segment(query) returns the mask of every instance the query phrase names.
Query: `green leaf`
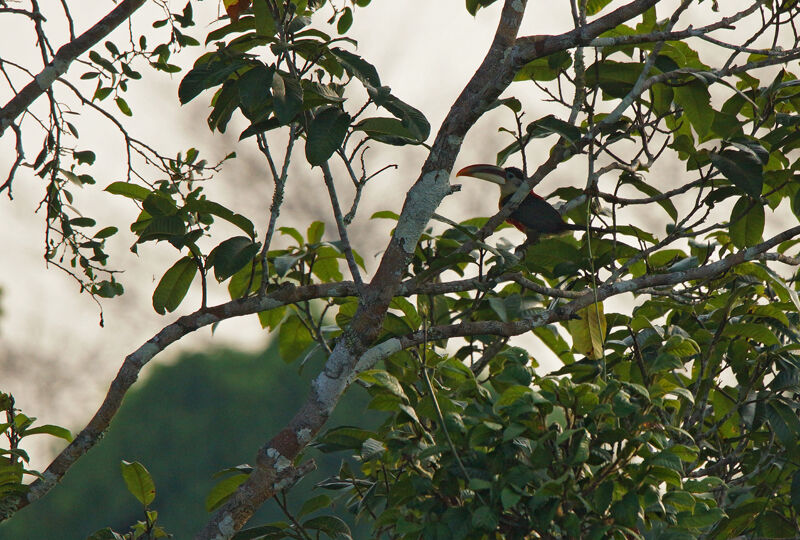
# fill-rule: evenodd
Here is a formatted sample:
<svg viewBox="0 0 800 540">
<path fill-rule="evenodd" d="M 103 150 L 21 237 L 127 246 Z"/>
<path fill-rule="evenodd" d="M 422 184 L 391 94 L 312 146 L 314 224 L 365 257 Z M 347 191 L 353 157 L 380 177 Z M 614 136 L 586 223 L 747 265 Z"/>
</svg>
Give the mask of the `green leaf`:
<svg viewBox="0 0 800 540">
<path fill-rule="evenodd" d="M 281 324 L 278 337 L 279 347 L 279 354 L 285 363 L 290 363 L 295 360 L 313 343 L 313 339 L 309 331 L 296 314 L 292 314 Z"/>
<path fill-rule="evenodd" d="M 151 192 L 150 190 L 138 185 L 121 181 L 114 182 L 103 190 L 113 194 L 121 195 L 136 200 L 143 201 Z"/>
<path fill-rule="evenodd" d="M 290 236 L 296 241 L 296 246 L 300 247 L 304 245 L 305 241 L 303 237 L 298 230 L 292 227 L 279 227 L 278 229 L 282 234 Z"/>
<path fill-rule="evenodd" d="M 662 192 L 644 181 L 637 176 L 627 172 L 625 172 L 620 175 L 621 183 L 631 185 L 649 197 L 654 197 L 662 194 Z M 670 199 L 666 198 L 658 201 L 658 203 L 667 213 L 673 221 L 677 220 L 678 213 L 676 208 Z"/>
<path fill-rule="evenodd" d="M 236 226 L 248 235 L 251 239 L 255 239 L 255 231 L 253 223 L 243 215 L 234 212 L 221 204 L 204 199 L 198 200 L 191 200 L 185 205 L 184 209 L 191 212 L 202 213 L 207 213 L 221 218 Z"/>
<path fill-rule="evenodd" d="M 328 245 L 324 245 L 316 250 L 317 255 L 314 261 L 312 269 L 312 273 L 324 282 L 336 281 L 340 281 L 344 278 L 339 267 L 339 261 L 343 256 L 338 250 Z"/>
<path fill-rule="evenodd" d="M 258 317 L 262 328 L 266 328 L 270 330 L 276 329 L 282 322 L 287 309 L 285 305 L 265 311 L 258 312 Z M 254 285 L 253 289 L 257 291 L 257 286 Z"/>
<path fill-rule="evenodd" d="M 106 280 L 102 280 L 92 288 L 92 293 L 104 298 L 111 298 L 124 294 L 124 289 L 121 283 Z"/>
<path fill-rule="evenodd" d="M 734 245 L 740 249 L 758 244 L 761 240 L 764 229 L 765 221 L 765 211 L 760 202 L 749 197 L 741 197 L 736 203 L 731 213 L 729 231 L 730 237 Z"/>
<path fill-rule="evenodd" d="M 122 535 L 114 531 L 109 527 L 107 527 L 94 532 L 85 540 L 126 540 L 126 538 Z"/>
<path fill-rule="evenodd" d="M 150 217 L 144 210 L 135 223 L 131 225 L 131 231 L 136 233 L 139 237 L 138 242 L 141 243 L 154 240 L 169 240 L 181 237 L 186 233 L 186 227 L 185 223 L 181 217 L 177 215 L 157 216 Z"/>
<path fill-rule="evenodd" d="M 301 112 L 303 103 L 303 94 L 302 87 L 298 81 L 289 75 L 275 72 L 272 78 L 272 84 L 271 88 L 272 92 L 275 115 L 282 124 L 287 125 L 293 121 L 297 115 Z"/>
<path fill-rule="evenodd" d="M 396 221 L 399 219 L 399 215 L 392 211 L 385 210 L 383 211 L 378 211 L 372 214 L 371 219 L 390 219 Z"/>
<path fill-rule="evenodd" d="M 332 499 L 327 495 L 324 494 L 315 496 L 308 499 L 304 502 L 297 516 L 299 518 L 327 507 L 331 505 Z"/>
<path fill-rule="evenodd" d="M 715 116 L 715 112 L 710 103 L 710 94 L 706 85 L 696 79 L 689 84 L 673 86 L 674 98 L 675 102 L 683 108 L 685 116 L 698 135 L 701 139 L 707 136 L 710 132 Z"/>
<path fill-rule="evenodd" d="M 603 8 L 611 2 L 611 0 L 588 0 L 586 4 L 586 14 L 591 16 L 596 14 L 600 12 Z"/>
<path fill-rule="evenodd" d="M 393 298 L 390 304 L 390 308 L 395 309 L 400 309 L 403 313 L 405 322 L 406 322 L 413 332 L 414 331 L 418 330 L 421 324 L 422 320 L 413 304 L 404 297 L 397 296 Z"/>
<path fill-rule="evenodd" d="M 572 57 L 567 51 L 560 51 L 544 57 L 538 58 L 524 65 L 516 74 L 514 78 L 515 81 L 526 81 L 530 80 L 545 81 L 555 80 L 561 72 L 569 68 L 572 64 Z"/>
<path fill-rule="evenodd" d="M 769 327 L 760 324 L 752 323 L 730 323 L 724 328 L 723 335 L 730 338 L 735 338 L 740 337 L 754 340 L 765 345 L 778 345 L 779 341 L 775 335 Z"/>
<path fill-rule="evenodd" d="M 237 86 L 239 94 L 239 100 L 243 114 L 251 121 L 258 123 L 266 120 L 272 110 L 273 104 L 270 91 L 275 68 L 258 65 L 244 72 L 239 79 Z"/>
<path fill-rule="evenodd" d="M 687 492 L 682 490 L 673 490 L 665 493 L 663 497 L 663 503 L 666 505 L 670 505 L 679 510 L 684 510 L 693 511 L 695 507 L 696 503 L 694 496 Z"/>
<path fill-rule="evenodd" d="M 252 124 L 239 135 L 239 140 L 243 140 L 249 137 L 280 127 L 281 125 L 280 121 L 275 117 L 271 117 L 267 119 Z"/>
<path fill-rule="evenodd" d="M 132 112 L 130 108 L 125 99 L 121 97 L 118 97 L 114 99 L 116 103 L 121 112 L 127 116 L 132 116 Z"/>
<path fill-rule="evenodd" d="M 783 445 L 789 448 L 795 446 L 800 435 L 800 422 L 794 410 L 781 401 L 773 400 L 766 404 L 765 415 L 769 423 L 776 435 Z"/>
<path fill-rule="evenodd" d="M 668 451 L 662 451 L 647 458 L 643 461 L 643 465 L 649 467 L 656 466 L 674 470 L 679 472 L 683 472 L 681 461 L 678 456 Z"/>
<path fill-rule="evenodd" d="M 318 220 L 313 222 L 309 226 L 307 230 L 307 239 L 309 244 L 315 244 L 319 243 L 322 239 L 324 234 L 325 228 L 324 222 Z"/>
<path fill-rule="evenodd" d="M 137 462 L 129 462 L 122 460 L 121 465 L 122 475 L 128 490 L 132 494 L 146 507 L 155 499 L 155 487 L 152 479 L 149 473 L 141 463 Z"/>
<path fill-rule="evenodd" d="M 335 47 L 329 50 L 341 63 L 348 75 L 358 78 L 367 87 L 377 88 L 381 86 L 380 78 L 374 66 L 359 56 L 346 50 Z"/>
<path fill-rule="evenodd" d="M 469 13 L 474 17 L 480 8 L 486 7 L 490 5 L 497 0 L 466 0 L 466 8 Z"/>
<path fill-rule="evenodd" d="M 207 119 L 207 124 L 210 130 L 218 129 L 220 133 L 224 133 L 227 125 L 233 113 L 239 106 L 238 80 L 226 80 L 222 87 L 212 99 L 213 108 Z"/>
<path fill-rule="evenodd" d="M 250 263 L 259 251 L 260 246 L 260 242 L 254 242 L 248 238 L 243 236 L 237 236 L 228 239 L 222 242 L 212 250 L 208 257 L 207 264 L 207 268 L 213 267 L 215 276 L 218 282 L 222 282 L 235 274 L 241 269 Z"/>
<path fill-rule="evenodd" d="M 768 510 L 759 516 L 758 521 L 758 530 L 760 534 L 767 538 L 785 539 L 792 538 L 797 538 L 798 532 L 797 520 L 787 518 L 782 511 Z"/>
<path fill-rule="evenodd" d="M 695 446 L 688 446 L 680 444 L 676 444 L 668 449 L 669 452 L 679 457 L 683 461 L 688 463 L 692 463 L 696 460 L 699 453 L 699 449 Z"/>
<path fill-rule="evenodd" d="M 197 65 L 186 74 L 179 85 L 178 96 L 181 104 L 185 104 L 197 97 L 202 91 L 215 87 L 223 83 L 232 74 L 238 70 L 248 65 L 248 62 L 241 58 L 215 57 L 213 60 Z"/>
<path fill-rule="evenodd" d="M 38 426 L 34 428 L 29 428 L 24 431 L 24 435 L 27 436 L 37 434 L 48 434 L 65 440 L 72 443 L 73 438 L 71 432 L 67 429 L 57 425 L 45 424 L 47 425 Z"/>
<path fill-rule="evenodd" d="M 94 219 L 87 217 L 75 217 L 77 218 L 70 219 L 69 222 L 70 225 L 76 227 L 92 227 L 96 225 L 96 221 Z"/>
<path fill-rule="evenodd" d="M 347 32 L 352 25 L 353 21 L 353 16 L 352 11 L 350 7 L 346 7 L 343 11 L 337 23 L 337 31 L 339 34 L 343 34 Z"/>
<path fill-rule="evenodd" d="M 253 13 L 255 17 L 255 28 L 259 36 L 270 37 L 274 36 L 277 31 L 277 26 L 275 21 L 267 4 L 266 0 L 255 0 L 253 3 Z"/>
<path fill-rule="evenodd" d="M 489 506 L 480 506 L 472 515 L 471 524 L 478 529 L 486 531 L 494 531 L 498 526 L 497 518 Z"/>
<path fill-rule="evenodd" d="M 99 239 L 103 239 L 111 236 L 117 233 L 118 231 L 117 227 L 109 226 L 102 229 L 93 235 L 93 238 Z"/>
<path fill-rule="evenodd" d="M 409 144 L 419 144 L 425 141 L 419 139 L 411 130 L 404 126 L 403 122 L 397 118 L 377 117 L 362 120 L 353 126 L 354 130 L 362 131 L 371 139 L 387 144 L 398 146 Z"/>
<path fill-rule="evenodd" d="M 596 303 L 588 306 L 576 312 L 580 319 L 570 319 L 567 324 L 568 330 L 573 339 L 573 348 L 579 353 L 584 355 L 588 358 L 596 360 L 603 357 L 605 333 L 606 333 L 606 322 L 603 310 L 603 303 Z"/>
<path fill-rule="evenodd" d="M 177 212 L 177 207 L 174 200 L 170 197 L 158 192 L 151 192 L 144 200 L 142 204 L 143 209 L 153 217 L 164 216 L 174 216 Z"/>
<path fill-rule="evenodd" d="M 626 63 L 604 60 L 587 67 L 585 74 L 586 84 L 590 87 L 599 86 L 606 95 L 616 98 L 624 98 L 632 89 L 635 83 L 641 74 L 644 66 L 642 63 Z"/>
<path fill-rule="evenodd" d="M 407 402 L 409 401 L 403 388 L 398 379 L 386 371 L 382 370 L 367 370 L 360 374 L 358 378 L 366 383 L 383 389 Z"/>
<path fill-rule="evenodd" d="M 329 430 L 322 436 L 316 439 L 315 446 L 324 452 L 330 452 L 344 450 L 352 450 L 359 451 L 367 440 L 375 436 L 374 432 L 353 426 L 340 426 Z"/>
<path fill-rule="evenodd" d="M 684 512 L 678 513 L 677 520 L 682 527 L 702 529 L 718 523 L 721 519 L 725 517 L 725 513 L 719 508 L 704 508 L 699 505 L 695 507 L 695 512 L 690 515 Z"/>
<path fill-rule="evenodd" d="M 110 95 L 112 88 L 110 87 L 99 87 L 95 92 L 92 100 L 96 100 L 101 101 Z"/>
<path fill-rule="evenodd" d="M 334 106 L 325 108 L 318 112 L 310 125 L 305 148 L 306 160 L 313 166 L 320 165 L 327 161 L 341 145 L 347 132 L 350 122 L 350 116 L 339 108 Z"/>
<path fill-rule="evenodd" d="M 633 491 L 629 491 L 623 498 L 612 505 L 610 512 L 614 517 L 615 521 L 623 525 L 631 527 L 635 525 L 642 509 L 639 503 L 637 494 Z"/>
<path fill-rule="evenodd" d="M 226 477 L 215 485 L 210 491 L 206 497 L 205 506 L 207 512 L 212 512 L 225 502 L 249 476 L 248 474 L 236 474 L 231 476 Z"/>
<path fill-rule="evenodd" d="M 564 364 L 572 364 L 574 361 L 574 357 L 565 339 L 563 338 L 554 325 L 546 325 L 532 329 L 533 333 L 554 353 L 559 357 Z"/>
<path fill-rule="evenodd" d="M 552 134 L 556 134 L 562 136 L 568 142 L 573 144 L 581 138 L 582 134 L 580 129 L 568 122 L 559 119 L 552 115 L 548 115 L 529 124 L 526 129 L 529 134 L 534 138 L 538 138 L 545 137 Z"/>
<path fill-rule="evenodd" d="M 303 528 L 321 531 L 331 538 L 341 538 L 352 539 L 350 530 L 346 523 L 339 518 L 334 516 L 319 516 L 309 519 L 302 523 Z"/>
<path fill-rule="evenodd" d="M 401 120 L 401 124 L 411 132 L 416 140 L 422 142 L 426 140 L 430 134 L 430 125 L 422 112 L 391 94 L 386 86 L 378 90 L 370 90 L 369 93 L 375 104 L 387 110 L 397 118 Z"/>
<path fill-rule="evenodd" d="M 279 277 L 285 276 L 291 268 L 293 268 L 296 263 L 302 259 L 303 255 L 283 255 L 277 257 L 273 260 L 273 264 L 275 271 Z"/>
<path fill-rule="evenodd" d="M 153 294 L 152 300 L 152 304 L 156 312 L 163 315 L 167 312 L 172 312 L 178 307 L 187 293 L 197 271 L 197 266 L 193 259 L 189 257 L 183 257 L 176 262 L 170 269 L 168 269 L 159 282 Z"/>
<path fill-rule="evenodd" d="M 73 151 L 73 158 L 80 163 L 85 163 L 89 165 L 94 164 L 96 157 L 95 152 L 87 150 L 85 151 Z"/>
<path fill-rule="evenodd" d="M 232 33 L 241 33 L 255 28 L 255 17 L 243 17 L 236 21 L 213 31 L 207 35 L 205 43 L 207 44 L 213 41 L 219 40 Z"/>
<path fill-rule="evenodd" d="M 791 503 L 796 512 L 800 512 L 800 470 L 794 473 L 792 477 L 790 492 Z"/>
<path fill-rule="evenodd" d="M 763 167 L 757 156 L 750 152 L 726 149 L 721 152 L 711 152 L 710 157 L 713 164 L 731 183 L 748 195 L 756 199 L 760 198 L 763 188 Z"/>
</svg>

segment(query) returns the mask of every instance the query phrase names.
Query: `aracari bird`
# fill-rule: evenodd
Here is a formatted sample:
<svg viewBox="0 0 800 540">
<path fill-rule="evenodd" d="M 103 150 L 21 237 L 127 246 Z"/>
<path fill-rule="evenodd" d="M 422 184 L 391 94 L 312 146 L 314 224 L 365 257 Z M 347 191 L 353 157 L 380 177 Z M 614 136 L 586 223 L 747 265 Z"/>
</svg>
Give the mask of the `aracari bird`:
<svg viewBox="0 0 800 540">
<path fill-rule="evenodd" d="M 568 231 L 586 231 L 586 226 L 565 222 L 557 210 L 532 190 L 511 214 L 506 221 L 527 235 L 530 241 L 534 241 L 541 235 L 551 235 L 558 234 Z M 498 184 L 500 188 L 499 208 L 503 207 L 510 197 L 527 181 L 522 171 L 515 167 L 502 168 L 497 166 L 485 164 L 475 164 L 461 169 L 455 176 L 469 176 Z M 603 228 L 589 227 L 593 232 L 604 232 Z"/>
</svg>

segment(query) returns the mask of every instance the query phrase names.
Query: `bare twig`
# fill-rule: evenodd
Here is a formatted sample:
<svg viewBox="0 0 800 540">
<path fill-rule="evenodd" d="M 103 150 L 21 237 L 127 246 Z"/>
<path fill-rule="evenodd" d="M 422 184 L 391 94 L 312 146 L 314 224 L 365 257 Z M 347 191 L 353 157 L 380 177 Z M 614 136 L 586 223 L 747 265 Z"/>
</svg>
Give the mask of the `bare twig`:
<svg viewBox="0 0 800 540">
<path fill-rule="evenodd" d="M 4 133 L 5 129 L 40 96 L 49 90 L 55 80 L 66 72 L 73 61 L 92 47 L 101 39 L 107 35 L 128 18 L 140 7 L 144 4 L 146 0 L 123 0 L 107 15 L 97 23 L 75 39 L 62 46 L 53 58 L 39 74 L 13 97 L 0 111 L 0 137 Z"/>
</svg>

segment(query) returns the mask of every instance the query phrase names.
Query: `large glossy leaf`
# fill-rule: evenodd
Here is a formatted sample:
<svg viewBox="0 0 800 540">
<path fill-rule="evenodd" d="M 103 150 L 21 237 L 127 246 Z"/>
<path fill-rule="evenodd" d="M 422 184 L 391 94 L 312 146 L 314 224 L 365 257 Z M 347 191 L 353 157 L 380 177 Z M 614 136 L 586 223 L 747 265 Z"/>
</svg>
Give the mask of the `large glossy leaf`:
<svg viewBox="0 0 800 540">
<path fill-rule="evenodd" d="M 239 106 L 238 80 L 228 80 L 223 84 L 222 88 L 218 91 L 213 100 L 213 108 L 207 119 L 208 128 L 212 130 L 216 129 L 224 133 L 227 125 L 233 113 Z"/>
<path fill-rule="evenodd" d="M 515 81 L 526 81 L 530 80 L 545 81 L 555 80 L 561 72 L 569 68 L 572 64 L 572 57 L 567 51 L 560 51 L 559 52 L 534 60 L 524 65 L 516 74 L 514 78 Z"/>
<path fill-rule="evenodd" d="M 318 112 L 310 125 L 305 148 L 306 159 L 313 166 L 320 165 L 329 159 L 337 149 L 341 146 L 350 124 L 350 116 L 338 107 L 328 107 Z"/>
<path fill-rule="evenodd" d="M 155 499 L 155 486 L 151 476 L 144 466 L 138 462 L 129 462 L 122 460 L 121 465 L 122 475 L 128 490 L 132 494 L 146 507 Z"/>
<path fill-rule="evenodd" d="M 183 104 L 187 103 L 199 95 L 204 90 L 212 88 L 221 84 L 232 74 L 238 70 L 248 65 L 247 61 L 241 58 L 237 58 L 219 57 L 211 61 L 200 64 L 196 66 L 185 75 L 179 86 L 178 95 L 180 102 Z"/>
<path fill-rule="evenodd" d="M 630 185 L 650 197 L 660 196 L 663 193 L 635 175 L 626 172 L 621 174 L 621 183 Z M 676 208 L 670 199 L 662 199 L 658 201 L 658 203 L 670 217 L 673 221 L 677 220 L 678 213 Z"/>
<path fill-rule="evenodd" d="M 534 138 L 539 138 L 548 136 L 554 134 L 562 136 L 568 142 L 573 144 L 581 138 L 582 134 L 579 128 L 565 121 L 559 119 L 552 115 L 548 115 L 531 123 L 526 128 L 528 134 Z"/>
<path fill-rule="evenodd" d="M 761 241 L 765 223 L 765 213 L 764 208 L 758 200 L 751 199 L 750 197 L 741 197 L 734 206 L 730 218 L 729 234 L 734 245 L 739 248 L 743 248 L 755 245 Z"/>
<path fill-rule="evenodd" d="M 205 199 L 193 199 L 186 203 L 184 209 L 190 212 L 203 213 L 211 214 L 231 223 L 236 226 L 248 235 L 251 239 L 255 238 L 255 232 L 253 223 L 243 215 L 235 213 L 221 204 Z"/>
<path fill-rule="evenodd" d="M 148 189 L 128 182 L 118 181 L 112 183 L 103 190 L 113 194 L 121 195 L 136 200 L 142 201 L 152 192 Z"/>
<path fill-rule="evenodd" d="M 189 257 L 183 257 L 176 262 L 162 277 L 153 293 L 152 304 L 156 312 L 163 315 L 167 312 L 172 312 L 179 306 L 187 293 L 197 271 L 197 266 L 193 259 Z"/>
<path fill-rule="evenodd" d="M 217 281 L 221 282 L 232 276 L 251 262 L 258 252 L 261 244 L 243 236 L 236 236 L 228 239 L 222 242 L 212 250 L 208 257 L 207 264 L 207 268 L 213 267 L 215 276 Z"/>
<path fill-rule="evenodd" d="M 301 112 L 303 101 L 303 91 L 299 81 L 287 74 L 276 72 L 273 74 L 271 87 L 273 98 L 273 104 L 276 117 L 285 125 L 293 121 L 296 116 Z"/>
<path fill-rule="evenodd" d="M 255 29 L 259 35 L 270 37 L 276 33 L 277 29 L 277 25 L 271 13 L 266 0 L 254 0 L 253 5 L 253 11 L 255 18 Z"/>
<path fill-rule="evenodd" d="M 272 110 L 272 98 L 271 94 L 272 78 L 275 70 L 272 67 L 258 66 L 245 72 L 240 78 L 237 86 L 239 94 L 239 101 L 241 109 L 245 116 L 253 122 L 261 120 L 267 117 Z"/>
<path fill-rule="evenodd" d="M 255 21 L 254 17 L 243 17 L 237 21 L 222 27 L 209 33 L 206 38 L 205 43 L 207 44 L 213 41 L 219 40 L 232 33 L 241 33 L 255 28 Z"/>
<path fill-rule="evenodd" d="M 602 303 L 597 303 L 589 306 L 578 311 L 579 319 L 570 319 L 567 326 L 573 341 L 573 347 L 578 353 L 582 354 L 591 359 L 597 359 L 602 358 L 604 349 L 604 342 L 606 330 L 606 322 Z"/>
<path fill-rule="evenodd" d="M 396 118 L 387 118 L 377 117 L 362 120 L 353 126 L 353 130 L 363 131 L 370 138 L 388 144 L 399 146 L 409 144 L 418 144 L 422 142 L 412 131 L 404 126 L 402 121 Z"/>
<path fill-rule="evenodd" d="M 225 477 L 217 483 L 206 496 L 205 505 L 206 511 L 211 512 L 224 503 L 250 475 L 241 473 Z"/>
<path fill-rule="evenodd" d="M 284 362 L 290 363 L 298 358 L 313 342 L 313 338 L 308 330 L 297 315 L 290 315 L 280 326 L 278 338 L 279 353 Z"/>
<path fill-rule="evenodd" d="M 380 78 L 377 71 L 374 66 L 359 56 L 355 54 L 340 48 L 334 47 L 329 50 L 339 61 L 350 76 L 359 79 L 367 88 L 372 87 L 377 88 L 381 86 Z"/>
<path fill-rule="evenodd" d="M 715 117 L 715 112 L 710 103 L 710 94 L 706 85 L 696 80 L 684 85 L 679 85 L 673 88 L 675 101 L 683 110 L 685 116 L 700 138 L 706 137 L 709 133 Z"/>
<path fill-rule="evenodd" d="M 410 131 L 418 141 L 425 141 L 430 134 L 430 125 L 422 112 L 391 94 L 383 91 L 385 87 L 378 92 L 370 92 L 370 95 L 377 105 L 383 107 L 396 117 L 401 120 L 402 125 Z"/>
<path fill-rule="evenodd" d="M 713 151 L 710 156 L 713 164 L 732 184 L 751 197 L 760 198 L 763 187 L 763 167 L 758 157 L 752 153 L 739 150 L 725 149 L 718 153 Z"/>
<path fill-rule="evenodd" d="M 605 94 L 614 98 L 623 98 L 629 93 L 636 81 L 642 73 L 644 65 L 641 63 L 626 63 L 606 60 L 587 67 L 586 72 L 586 83 L 588 87 L 599 86 Z"/>
</svg>

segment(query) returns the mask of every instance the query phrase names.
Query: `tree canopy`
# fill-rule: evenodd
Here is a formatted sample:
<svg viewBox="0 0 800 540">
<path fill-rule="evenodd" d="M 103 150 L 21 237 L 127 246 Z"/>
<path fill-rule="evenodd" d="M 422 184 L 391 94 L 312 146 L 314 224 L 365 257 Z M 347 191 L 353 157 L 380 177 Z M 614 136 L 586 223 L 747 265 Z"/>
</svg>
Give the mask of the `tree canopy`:
<svg viewBox="0 0 800 540">
<path fill-rule="evenodd" d="M 126 357 L 96 413 L 75 437 L 54 425 L 37 426 L 4 394 L 9 448 L 3 450 L 1 495 L 4 518 L 42 498 L 101 437 L 145 365 L 172 343 L 229 318 L 251 316 L 277 335 L 279 354 L 286 363 L 322 358 L 304 402 L 254 454 L 251 465 L 227 469 L 207 523 L 198 523 L 198 538 L 348 537 L 346 524 L 326 510 L 337 496 L 381 538 L 669 538 L 794 537 L 800 527 L 798 293 L 800 91 L 794 70 L 800 53 L 798 1 L 719 3 L 713 0 L 573 0 L 563 6 L 570 24 L 535 35 L 519 35 L 522 20 L 540 8 L 523 0 L 502 1 L 493 42 L 434 133 L 424 112 L 385 85 L 369 54 L 347 35 L 355 18 L 373 7 L 369 0 L 224 0 L 227 15 L 198 25 L 192 0 L 175 13 L 167 5 L 148 33 L 110 34 L 135 19 L 143 1 L 124 0 L 82 34 L 74 31 L 68 2 L 61 2 L 70 37 L 56 48 L 37 1 L 22 9 L 0 2 L 0 16 L 21 18 L 36 29 L 41 66 L 0 63 L 10 98 L 0 112 L 0 133 L 16 150 L 0 192 L 12 193 L 17 178 L 30 171 L 43 180 L 46 259 L 80 283 L 82 291 L 99 301 L 124 294 L 124 280 L 111 263 L 105 249 L 129 228 L 134 249 L 157 242 L 174 253 L 153 291 L 152 306 L 159 315 L 187 310 Z M 259 149 L 273 191 L 265 226 L 223 200 L 210 200 L 205 187 L 210 176 L 224 177 L 226 161 L 209 164 L 194 147 L 176 152 L 137 139 L 118 119 L 135 114 L 124 97 L 129 86 L 146 83 L 152 70 L 181 74 L 175 105 L 198 101 L 209 104 L 208 129 L 223 134 L 236 116 L 248 122 L 238 137 Z M 518 164 L 526 180 L 492 217 L 464 219 L 438 214 L 443 200 L 460 189 L 452 173 L 462 145 L 478 120 L 495 108 L 508 119 L 483 140 L 496 146 L 496 165 Z M 359 458 L 320 486 L 335 494 L 315 496 L 281 522 L 245 526 L 262 503 L 291 486 L 314 466 L 303 451 L 310 445 Z M 91 172 L 96 153 L 79 145 L 80 115 L 63 105 L 68 98 L 100 113 L 126 140 L 127 178 L 97 187 Z M 367 148 L 420 146 L 426 151 L 400 208 L 359 215 L 360 200 L 382 190 L 388 164 L 373 160 Z M 291 162 L 303 161 L 330 203 L 329 228 L 314 218 L 302 229 L 287 227 L 280 220 Z M 502 225 L 535 187 L 569 221 L 585 229 L 523 243 Z M 325 426 L 339 399 L 351 384 L 363 384 L 387 419 L 379 429 Z M 99 224 L 74 203 L 75 184 L 129 200 L 139 214 L 132 223 Z M 375 271 L 368 271 L 350 232 L 372 219 L 394 221 Z M 29 470 L 21 441 L 38 430 L 70 441 L 43 472 Z M 122 473 L 146 510 L 153 501 L 151 480 L 140 464 L 127 464 Z M 548 190 L 548 180 L 565 167 L 580 173 L 572 186 Z M 226 287 L 231 301 L 209 306 L 208 291 Z M 557 370 L 537 369 L 545 350 L 561 363 Z M 136 531 L 158 538 L 153 513 Z M 181 305 L 192 287 L 201 291 L 200 306 Z M 473 16 L 495 0 L 466 0 Z M 237 229 L 235 236 L 219 237 L 221 221 Z M 202 40 L 186 30 L 194 25 L 209 30 Z M 431 54 L 448 55 L 450 50 L 431 41 Z M 26 145 L 32 133 L 41 137 L 35 152 Z"/>
</svg>

